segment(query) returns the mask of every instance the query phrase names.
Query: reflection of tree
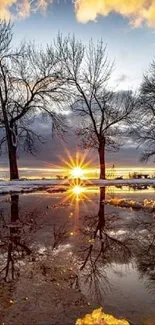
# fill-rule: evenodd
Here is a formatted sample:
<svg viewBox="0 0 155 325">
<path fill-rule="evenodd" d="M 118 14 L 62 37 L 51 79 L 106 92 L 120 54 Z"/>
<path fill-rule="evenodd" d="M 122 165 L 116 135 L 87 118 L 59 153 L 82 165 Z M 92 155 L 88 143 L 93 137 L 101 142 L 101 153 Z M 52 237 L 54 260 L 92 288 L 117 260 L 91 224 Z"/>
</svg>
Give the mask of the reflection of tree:
<svg viewBox="0 0 155 325">
<path fill-rule="evenodd" d="M 136 185 L 130 185 L 129 188 L 130 189 L 134 190 L 136 192 L 138 190 L 145 190 L 149 189 L 149 186 L 147 185 L 138 185 L 134 184 Z"/>
<path fill-rule="evenodd" d="M 2 249 L 3 257 L 3 262 L 6 258 L 6 264 L 0 271 L 0 274 L 2 277 L 4 281 L 6 281 L 10 279 L 15 279 L 15 277 L 19 275 L 19 270 L 17 267 L 17 262 L 26 255 L 30 255 L 31 254 L 31 250 L 29 249 L 25 243 L 24 238 L 22 238 L 21 231 L 21 226 L 19 220 L 19 195 L 11 195 L 11 223 L 8 225 L 4 225 L 3 228 L 7 228 L 7 232 L 5 236 L 1 239 L 2 244 L 1 242 L 0 248 Z M 7 257 L 5 258 L 5 257 L 7 253 Z"/>
<path fill-rule="evenodd" d="M 143 214 L 141 215 L 135 215 L 135 217 L 133 221 L 132 219 L 132 224 L 130 224 L 130 230 L 127 240 L 126 238 L 126 243 L 132 252 L 132 257 L 133 255 L 135 265 L 139 273 L 140 277 L 140 279 L 144 281 L 145 286 L 148 291 L 154 295 L 155 295 L 155 224 L 154 220 L 150 220 L 146 218 L 150 216 L 147 214 Z"/>
<path fill-rule="evenodd" d="M 143 236 L 139 237 L 139 246 L 136 253 L 136 262 L 138 270 L 140 274 L 140 278 L 143 279 L 145 284 L 148 291 L 155 295 L 155 230 L 150 228 L 150 226 L 148 230 L 148 224 L 144 226 L 146 226 L 145 233 Z"/>
<path fill-rule="evenodd" d="M 52 249 L 58 248 L 59 246 L 60 245 L 61 245 L 67 240 L 69 236 L 69 232 L 68 228 L 69 224 L 68 221 L 66 222 L 62 225 L 58 227 L 54 224 L 53 227 L 53 242 Z"/>
<path fill-rule="evenodd" d="M 82 247 L 80 253 L 80 257 L 82 260 L 82 264 L 80 270 L 83 271 L 83 275 L 85 279 L 85 281 L 89 282 L 90 287 L 93 287 L 98 298 L 100 297 L 100 291 L 103 290 L 103 284 L 106 291 L 110 284 L 106 273 L 106 269 L 113 261 L 127 262 L 131 256 L 131 252 L 126 243 L 126 238 L 121 240 L 117 238 L 117 232 L 115 233 L 113 229 L 113 221 L 116 220 L 117 216 L 105 214 L 105 207 L 103 202 L 105 198 L 105 188 L 100 188 L 100 198 L 98 216 L 89 217 L 91 216 L 85 217 L 85 230 L 81 229 L 81 233 L 88 238 L 88 243 L 87 247 Z"/>
<path fill-rule="evenodd" d="M 30 246 L 33 247 L 33 260 L 36 260 L 35 255 L 39 256 L 38 249 L 41 247 L 36 244 L 31 245 L 35 239 L 34 235 L 39 231 L 46 222 L 45 216 L 43 217 L 44 211 L 42 215 L 37 209 L 33 209 L 27 210 L 22 209 L 19 214 L 19 195 L 12 194 L 10 198 L 10 218 L 9 220 L 5 210 L 0 211 L 0 279 L 4 281 L 15 280 L 20 274 L 21 262 L 24 258 L 32 253 Z M 69 228 L 69 223 L 68 221 L 61 225 L 56 225 L 55 223 L 52 227 L 51 237 L 52 245 L 50 246 L 50 250 L 57 249 L 61 245 L 65 243 L 70 235 Z"/>
</svg>

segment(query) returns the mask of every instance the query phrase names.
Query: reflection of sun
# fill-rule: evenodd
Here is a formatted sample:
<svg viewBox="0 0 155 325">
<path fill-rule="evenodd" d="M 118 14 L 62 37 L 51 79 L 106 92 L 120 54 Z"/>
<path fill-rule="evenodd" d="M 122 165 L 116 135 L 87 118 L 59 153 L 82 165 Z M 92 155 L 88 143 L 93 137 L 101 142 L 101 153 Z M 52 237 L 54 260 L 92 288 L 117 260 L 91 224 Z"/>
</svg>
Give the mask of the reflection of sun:
<svg viewBox="0 0 155 325">
<path fill-rule="evenodd" d="M 72 235 L 76 235 L 78 233 L 79 227 L 79 223 L 80 209 L 81 203 L 85 209 L 89 211 L 89 210 L 87 206 L 87 202 L 90 202 L 95 205 L 96 204 L 92 202 L 94 201 L 89 197 L 89 193 L 95 193 L 99 191 L 99 189 L 98 188 L 94 188 L 86 187 L 82 186 L 82 182 L 78 181 L 80 180 L 75 179 L 74 184 L 69 188 L 65 194 L 65 198 L 64 198 L 63 202 L 70 202 L 71 206 L 74 206 L 74 209 L 72 215 L 74 218 L 74 228 L 72 234 Z M 69 218 L 71 217 L 69 214 Z"/>
<path fill-rule="evenodd" d="M 70 236 L 75 236 L 78 234 L 79 228 L 79 224 L 80 208 L 82 204 L 82 212 L 84 207 L 89 214 L 89 204 L 87 207 L 87 202 L 91 202 L 91 203 L 96 209 L 96 204 L 88 194 L 99 193 L 99 189 L 98 187 L 90 186 L 83 186 L 83 181 L 77 180 L 79 179 L 73 179 L 71 185 L 63 195 L 63 197 L 61 203 L 62 206 L 70 206 L 72 210 L 69 214 L 69 219 L 72 219 L 73 227 L 70 233 Z"/>
<path fill-rule="evenodd" d="M 79 195 L 83 193 L 84 191 L 85 193 L 85 188 L 81 186 L 75 185 L 77 186 L 74 186 L 71 190 L 73 193 L 73 195 Z"/>
<path fill-rule="evenodd" d="M 71 186 L 70 186 L 66 192 L 65 197 L 63 201 L 64 202 L 68 201 L 69 202 L 75 206 L 76 209 L 77 202 L 81 201 L 82 202 L 85 204 L 85 202 L 90 200 L 87 194 L 88 188 L 83 186 L 82 187 L 82 182 L 77 179 L 75 179 L 75 180 Z"/>
</svg>

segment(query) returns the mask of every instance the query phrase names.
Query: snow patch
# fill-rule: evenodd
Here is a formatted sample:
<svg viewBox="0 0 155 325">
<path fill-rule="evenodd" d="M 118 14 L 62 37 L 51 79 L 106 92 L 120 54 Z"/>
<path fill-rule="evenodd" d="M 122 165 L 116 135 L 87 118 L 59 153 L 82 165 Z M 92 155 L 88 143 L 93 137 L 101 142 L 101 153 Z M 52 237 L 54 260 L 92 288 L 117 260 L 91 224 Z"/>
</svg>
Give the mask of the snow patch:
<svg viewBox="0 0 155 325">
<path fill-rule="evenodd" d="M 35 190 L 44 189 L 48 189 L 52 186 L 58 185 L 62 187 L 63 186 L 69 186 L 73 185 L 71 180 L 61 180 L 53 179 L 51 180 L 20 180 L 4 181 L 0 181 L 0 194 L 7 193 L 18 192 L 16 193 L 25 192 L 31 192 Z M 140 180 L 134 179 L 113 180 L 90 179 L 88 184 L 88 180 L 82 180 L 82 186 L 88 186 L 95 185 L 100 187 L 109 186 L 115 186 L 119 185 L 123 186 L 136 185 L 134 186 L 145 185 L 155 185 L 155 179 L 138 179 Z"/>
<path fill-rule="evenodd" d="M 116 198 L 114 199 L 104 200 L 104 203 L 124 208 L 130 208 L 138 210 L 142 209 L 151 212 L 155 212 L 155 200 L 150 200 L 144 199 L 143 202 L 138 202 L 133 200 L 121 199 L 116 199 Z"/>
</svg>

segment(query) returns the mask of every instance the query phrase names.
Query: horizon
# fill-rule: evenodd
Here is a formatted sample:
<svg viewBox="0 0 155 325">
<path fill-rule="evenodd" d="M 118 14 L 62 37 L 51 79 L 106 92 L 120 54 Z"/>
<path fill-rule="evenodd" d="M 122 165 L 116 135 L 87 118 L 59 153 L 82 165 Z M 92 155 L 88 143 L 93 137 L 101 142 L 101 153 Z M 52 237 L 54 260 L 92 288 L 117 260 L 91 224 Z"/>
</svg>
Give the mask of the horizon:
<svg viewBox="0 0 155 325">
<path fill-rule="evenodd" d="M 62 167 L 54 168 L 35 168 L 19 167 L 20 177 L 20 178 L 35 179 L 50 178 L 55 179 L 60 176 L 61 177 L 70 177 L 71 171 L 73 169 L 66 168 Z M 116 167 L 111 166 L 107 167 L 106 168 L 106 172 L 107 178 L 115 178 L 123 176 L 123 178 L 129 178 L 129 174 L 137 173 L 140 174 L 146 174 L 150 177 L 155 177 L 155 167 L 136 167 L 132 166 L 124 167 L 120 167 L 114 166 Z M 99 177 L 99 168 L 94 166 L 94 168 L 92 167 L 86 168 L 83 169 L 84 173 L 81 179 L 85 178 L 88 179 L 94 179 Z M 0 178 L 3 179 L 9 179 L 9 168 L 5 167 L 1 167 L 3 168 L 0 168 Z"/>
</svg>

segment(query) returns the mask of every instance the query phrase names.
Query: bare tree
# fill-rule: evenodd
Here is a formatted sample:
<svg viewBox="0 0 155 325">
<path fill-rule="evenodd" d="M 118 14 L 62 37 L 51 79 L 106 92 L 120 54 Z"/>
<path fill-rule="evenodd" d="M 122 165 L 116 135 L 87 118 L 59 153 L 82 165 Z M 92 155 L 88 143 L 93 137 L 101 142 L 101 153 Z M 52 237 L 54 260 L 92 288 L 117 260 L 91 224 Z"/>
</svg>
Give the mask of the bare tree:
<svg viewBox="0 0 155 325">
<path fill-rule="evenodd" d="M 95 46 L 91 40 L 89 46 L 85 47 L 81 42 L 76 40 L 75 37 L 70 38 L 70 37 L 63 38 L 59 35 L 57 39 L 57 46 L 58 54 L 61 59 L 63 66 L 63 78 L 66 78 L 70 87 L 70 93 L 72 96 L 72 103 L 71 108 L 78 116 L 80 121 L 80 125 L 77 129 L 77 135 L 81 137 L 81 143 L 84 149 L 92 149 L 97 148 L 99 154 L 100 168 L 100 178 L 105 179 L 105 150 L 117 150 L 122 142 L 122 136 L 124 129 L 123 125 L 127 119 L 129 120 L 131 112 L 133 111 L 133 99 L 130 92 L 118 93 L 111 91 L 108 85 L 113 69 L 113 63 L 111 64 L 108 59 L 107 52 L 102 40 Z"/>
<path fill-rule="evenodd" d="M 35 133 L 31 127 L 31 121 L 40 114 L 41 114 L 52 119 L 52 126 L 53 130 L 57 130 L 59 134 L 63 132 L 65 127 L 64 118 L 60 113 L 60 109 L 65 100 L 64 80 L 60 79 L 61 65 L 59 59 L 55 54 L 54 46 L 47 46 L 45 50 L 41 49 L 36 49 L 35 44 L 23 44 L 17 49 L 11 48 L 12 36 L 12 26 L 4 22 L 0 22 L 0 124 L 2 137 L 1 139 L 0 146 L 2 146 L 6 140 L 10 166 L 10 179 L 19 179 L 17 160 L 17 149 L 20 142 L 22 141 L 22 147 L 27 152 L 33 153 L 35 145 L 35 140 L 42 140 L 41 136 L 37 133 Z"/>
<path fill-rule="evenodd" d="M 145 75 L 144 76 L 142 84 L 141 83 L 140 93 L 137 99 L 136 112 L 135 116 L 135 120 L 132 126 L 131 133 L 132 137 L 137 141 L 138 147 L 142 147 L 141 161 L 147 162 L 149 159 L 154 157 L 155 155 L 155 61 L 153 61 L 147 74 Z"/>
</svg>

